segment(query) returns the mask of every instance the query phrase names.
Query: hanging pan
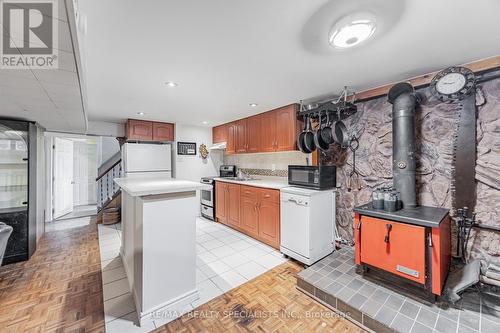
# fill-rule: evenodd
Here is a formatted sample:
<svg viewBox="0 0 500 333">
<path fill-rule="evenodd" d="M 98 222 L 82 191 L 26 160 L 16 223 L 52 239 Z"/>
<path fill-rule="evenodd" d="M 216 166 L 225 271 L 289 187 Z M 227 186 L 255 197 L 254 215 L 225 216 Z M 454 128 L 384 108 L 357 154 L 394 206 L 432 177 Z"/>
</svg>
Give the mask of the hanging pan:
<svg viewBox="0 0 500 333">
<path fill-rule="evenodd" d="M 304 153 L 308 154 L 314 151 L 316 148 L 314 141 L 314 134 L 311 130 L 311 124 L 310 119 L 309 117 L 305 117 L 305 126 L 304 131 L 302 131 L 299 135 L 297 143 L 299 150 Z"/>
<path fill-rule="evenodd" d="M 323 139 L 323 134 L 322 134 L 325 129 L 322 124 L 322 116 L 320 112 L 319 117 L 319 125 L 317 130 L 314 136 L 314 142 L 317 148 L 321 150 L 322 151 L 328 151 L 330 144 L 324 140 Z"/>
<path fill-rule="evenodd" d="M 348 147 L 349 141 L 348 132 L 346 127 L 342 120 L 340 120 L 335 123 L 334 132 L 335 130 L 335 141 L 344 149 Z"/>
</svg>

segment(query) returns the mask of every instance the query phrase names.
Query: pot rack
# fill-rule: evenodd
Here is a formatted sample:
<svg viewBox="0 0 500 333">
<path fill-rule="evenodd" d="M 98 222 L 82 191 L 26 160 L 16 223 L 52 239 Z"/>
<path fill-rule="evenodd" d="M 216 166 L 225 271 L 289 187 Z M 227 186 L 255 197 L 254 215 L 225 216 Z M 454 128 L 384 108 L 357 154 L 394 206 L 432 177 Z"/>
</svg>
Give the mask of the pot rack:
<svg viewBox="0 0 500 333">
<path fill-rule="evenodd" d="M 321 114 L 321 116 L 328 115 L 330 120 L 335 122 L 336 121 L 344 120 L 357 112 L 357 106 L 354 104 L 356 96 L 354 92 L 352 92 L 350 100 L 348 100 L 349 92 L 348 88 L 346 85 L 340 95 L 337 99 L 321 103 L 313 103 L 306 105 L 304 105 L 301 99 L 300 104 L 300 109 L 297 115 L 302 118 L 307 117 L 314 119 L 319 119 Z M 323 120 L 327 120 L 325 116 Z"/>
</svg>

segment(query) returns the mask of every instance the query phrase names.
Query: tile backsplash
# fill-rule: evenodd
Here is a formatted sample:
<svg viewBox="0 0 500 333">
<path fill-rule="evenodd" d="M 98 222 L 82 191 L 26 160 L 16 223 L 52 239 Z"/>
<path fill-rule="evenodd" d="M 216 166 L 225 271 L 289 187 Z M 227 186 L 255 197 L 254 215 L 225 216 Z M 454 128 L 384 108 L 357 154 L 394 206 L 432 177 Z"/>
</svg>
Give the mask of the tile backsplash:
<svg viewBox="0 0 500 333">
<path fill-rule="evenodd" d="M 305 154 L 299 151 L 293 151 L 291 152 L 276 152 L 266 153 L 244 154 L 224 155 L 224 164 L 233 164 L 248 174 L 262 175 L 287 177 L 288 165 L 307 165 L 306 157 L 311 161 L 311 154 Z"/>
</svg>

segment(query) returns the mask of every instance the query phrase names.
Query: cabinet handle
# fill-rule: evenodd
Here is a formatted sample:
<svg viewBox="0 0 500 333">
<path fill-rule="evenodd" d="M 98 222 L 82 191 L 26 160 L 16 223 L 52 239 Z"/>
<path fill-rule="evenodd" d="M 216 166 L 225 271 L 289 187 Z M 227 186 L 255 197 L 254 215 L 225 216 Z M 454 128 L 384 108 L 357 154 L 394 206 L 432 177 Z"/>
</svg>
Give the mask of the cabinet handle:
<svg viewBox="0 0 500 333">
<path fill-rule="evenodd" d="M 264 198 L 268 198 L 272 197 L 268 194 L 264 195 Z"/>
<path fill-rule="evenodd" d="M 385 243 L 389 243 L 390 239 L 390 232 L 392 228 L 392 225 L 390 224 L 386 224 L 387 232 L 385 237 L 384 240 Z"/>
</svg>

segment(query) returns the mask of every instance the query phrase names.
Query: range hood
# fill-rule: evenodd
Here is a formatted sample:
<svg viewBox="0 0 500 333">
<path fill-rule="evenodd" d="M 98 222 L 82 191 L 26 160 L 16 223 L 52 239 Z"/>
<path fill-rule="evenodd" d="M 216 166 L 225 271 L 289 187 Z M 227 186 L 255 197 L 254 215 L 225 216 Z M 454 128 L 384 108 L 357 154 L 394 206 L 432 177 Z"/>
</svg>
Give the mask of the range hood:
<svg viewBox="0 0 500 333">
<path fill-rule="evenodd" d="M 226 149 L 226 142 L 219 142 L 214 144 L 207 149 L 211 150 L 222 150 Z"/>
</svg>

